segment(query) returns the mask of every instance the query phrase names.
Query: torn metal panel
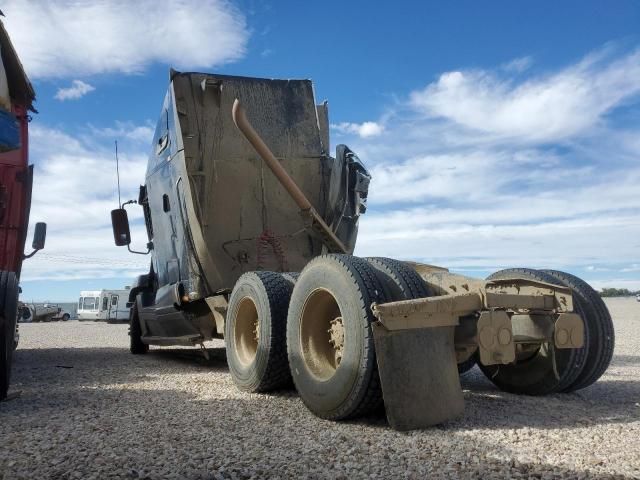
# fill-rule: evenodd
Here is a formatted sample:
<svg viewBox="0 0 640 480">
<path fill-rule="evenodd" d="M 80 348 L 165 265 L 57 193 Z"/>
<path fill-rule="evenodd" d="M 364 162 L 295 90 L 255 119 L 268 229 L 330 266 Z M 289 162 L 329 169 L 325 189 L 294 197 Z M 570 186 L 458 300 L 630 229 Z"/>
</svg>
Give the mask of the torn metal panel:
<svg viewBox="0 0 640 480">
<path fill-rule="evenodd" d="M 324 101 L 322 104 L 316 105 L 318 124 L 323 150 L 326 155 L 330 155 L 329 130 L 329 123 L 328 102 Z"/>
</svg>

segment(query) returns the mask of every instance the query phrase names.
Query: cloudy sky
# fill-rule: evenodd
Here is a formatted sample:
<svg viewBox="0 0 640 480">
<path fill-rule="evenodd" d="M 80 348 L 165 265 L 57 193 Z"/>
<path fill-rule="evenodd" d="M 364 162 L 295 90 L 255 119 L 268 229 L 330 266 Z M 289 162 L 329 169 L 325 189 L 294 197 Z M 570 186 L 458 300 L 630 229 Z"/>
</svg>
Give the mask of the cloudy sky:
<svg viewBox="0 0 640 480">
<path fill-rule="evenodd" d="M 394 2 L 393 8 L 368 2 L 335 2 L 186 0 L 95 1 L 69 0 L 5 0 L 3 21 L 35 87 L 38 112 L 31 124 L 31 161 L 37 166 L 31 221 L 47 221 L 49 228 L 46 249 L 24 264 L 22 283 L 25 300 L 74 300 L 81 289 L 120 287 L 148 268 L 148 259 L 113 246 L 108 212 L 117 205 L 114 141 L 119 141 L 123 198 L 135 198 L 144 174 L 152 133 L 168 82 L 168 67 L 230 74 L 313 79 L 318 100 L 329 99 L 333 144 L 348 143 L 373 172 L 368 211 L 363 219 L 356 253 L 420 260 L 479 277 L 508 266 L 552 267 L 578 274 L 596 287 L 611 286 L 640 289 L 640 4 L 634 1 L 600 2 L 581 1 L 516 3 L 512 2 Z M 132 234 L 140 247 L 146 240 L 138 228 Z"/>
</svg>

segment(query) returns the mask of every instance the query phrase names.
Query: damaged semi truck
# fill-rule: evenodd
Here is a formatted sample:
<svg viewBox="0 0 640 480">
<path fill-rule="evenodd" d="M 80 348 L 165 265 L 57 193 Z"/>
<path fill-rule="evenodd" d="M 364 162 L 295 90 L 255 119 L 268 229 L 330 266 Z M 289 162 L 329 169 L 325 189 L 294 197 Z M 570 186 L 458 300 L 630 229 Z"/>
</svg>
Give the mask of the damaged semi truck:
<svg viewBox="0 0 640 480">
<path fill-rule="evenodd" d="M 150 273 L 138 277 L 130 291 L 130 346 L 132 354 L 146 354 L 150 345 L 200 345 L 212 338 L 224 337 L 230 375 L 241 390 L 260 393 L 293 384 L 307 407 L 319 417 L 341 421 L 384 408 L 391 427 L 401 429 L 421 428 L 444 422 L 463 413 L 463 398 L 458 372 L 476 363 L 492 382 L 504 391 L 535 395 L 574 391 L 596 382 L 611 360 L 614 338 L 611 317 L 600 298 L 584 281 L 563 272 L 525 269 L 502 270 L 483 281 L 456 275 L 443 268 L 385 258 L 360 258 L 353 255 L 360 215 L 364 215 L 371 176 L 353 151 L 339 144 L 334 157 L 329 154 L 328 104 L 316 105 L 310 80 L 274 80 L 173 71 L 155 133 L 146 176 L 137 201 L 143 210 L 151 259 Z M 116 245 L 131 247 L 131 238 L 126 209 L 122 206 L 111 213 Z"/>
</svg>

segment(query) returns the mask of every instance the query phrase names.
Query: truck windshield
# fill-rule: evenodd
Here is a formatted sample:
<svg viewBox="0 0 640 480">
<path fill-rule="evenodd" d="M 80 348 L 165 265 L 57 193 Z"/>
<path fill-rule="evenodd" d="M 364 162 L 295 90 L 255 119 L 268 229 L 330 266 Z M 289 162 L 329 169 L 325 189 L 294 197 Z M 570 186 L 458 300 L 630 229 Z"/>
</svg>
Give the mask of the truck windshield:
<svg viewBox="0 0 640 480">
<path fill-rule="evenodd" d="M 83 297 L 83 307 L 82 309 L 86 311 L 96 311 L 98 308 L 98 304 L 97 300 L 99 300 L 95 297 Z"/>
</svg>

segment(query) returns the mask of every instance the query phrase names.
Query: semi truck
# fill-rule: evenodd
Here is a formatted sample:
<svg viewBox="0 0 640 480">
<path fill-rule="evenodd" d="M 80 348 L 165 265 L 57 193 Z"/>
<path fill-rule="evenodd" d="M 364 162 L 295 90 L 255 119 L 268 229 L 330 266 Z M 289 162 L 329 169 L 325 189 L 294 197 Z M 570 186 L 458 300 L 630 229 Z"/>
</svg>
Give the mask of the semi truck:
<svg viewBox="0 0 640 480">
<path fill-rule="evenodd" d="M 44 247 L 46 232 L 46 223 L 36 223 L 32 247 L 34 251 L 28 255 L 24 254 L 30 211 L 33 174 L 33 166 L 28 164 L 28 125 L 35 98 L 35 93 L 26 75 L 2 22 L 0 22 L 0 44 L 2 68 L 0 68 L 0 323 L 0 400 L 6 398 L 9 387 L 13 352 L 17 345 L 17 324 L 19 285 L 22 262 Z"/>
<path fill-rule="evenodd" d="M 130 349 L 133 354 L 147 354 L 150 345 L 201 346 L 211 338 L 224 338 L 229 374 L 240 389 L 249 392 L 272 391 L 292 384 L 309 410 L 323 419 L 340 420 L 358 417 L 383 408 L 391 427 L 401 430 L 422 428 L 448 421 L 464 412 L 460 373 L 475 365 L 500 389 L 529 396 L 574 391 L 596 382 L 610 363 L 614 341 L 613 323 L 599 296 L 583 281 L 565 272 L 517 268 L 498 271 L 485 280 L 456 275 L 442 267 L 382 257 L 362 258 L 354 255 L 360 217 L 366 213 L 371 174 L 355 153 L 345 145 L 337 145 L 334 157 L 329 152 L 328 103 L 316 104 L 310 80 L 282 80 L 172 71 L 154 136 L 145 179 L 137 199 L 126 202 L 111 212 L 115 244 L 137 253 L 151 255 L 149 272 L 137 278 L 130 289 Z M 147 232 L 146 248 L 133 250 L 126 205 L 141 205 Z"/>
</svg>

